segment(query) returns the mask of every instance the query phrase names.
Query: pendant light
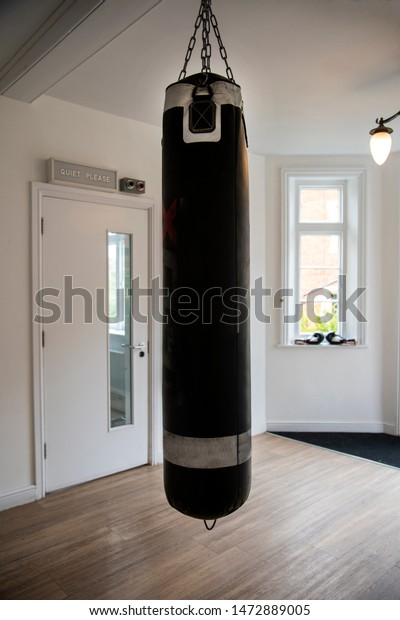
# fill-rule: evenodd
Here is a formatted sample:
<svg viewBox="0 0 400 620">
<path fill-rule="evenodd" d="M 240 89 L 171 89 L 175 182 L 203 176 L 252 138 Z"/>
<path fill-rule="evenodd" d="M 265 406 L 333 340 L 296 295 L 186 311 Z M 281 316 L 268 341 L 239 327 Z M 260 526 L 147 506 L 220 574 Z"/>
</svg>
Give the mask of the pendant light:
<svg viewBox="0 0 400 620">
<path fill-rule="evenodd" d="M 393 132 L 392 128 L 386 126 L 386 123 L 390 122 L 399 116 L 400 116 L 400 111 L 387 119 L 380 118 L 375 120 L 378 126 L 370 130 L 371 139 L 370 140 L 370 148 L 373 159 L 378 165 L 382 165 L 386 160 L 390 152 L 392 143 L 391 135 Z"/>
</svg>

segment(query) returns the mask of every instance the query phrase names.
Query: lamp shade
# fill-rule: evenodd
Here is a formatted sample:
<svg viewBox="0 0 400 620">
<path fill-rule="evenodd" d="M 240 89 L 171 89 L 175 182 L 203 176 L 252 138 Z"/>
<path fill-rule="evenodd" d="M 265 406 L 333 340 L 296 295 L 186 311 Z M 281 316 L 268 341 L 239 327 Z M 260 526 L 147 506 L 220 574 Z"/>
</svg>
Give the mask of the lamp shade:
<svg viewBox="0 0 400 620">
<path fill-rule="evenodd" d="M 392 143 L 392 139 L 390 134 L 385 127 L 385 129 L 381 131 L 376 131 L 371 135 L 370 144 L 370 148 L 372 156 L 374 160 L 378 165 L 382 165 L 386 160 L 390 152 Z"/>
</svg>

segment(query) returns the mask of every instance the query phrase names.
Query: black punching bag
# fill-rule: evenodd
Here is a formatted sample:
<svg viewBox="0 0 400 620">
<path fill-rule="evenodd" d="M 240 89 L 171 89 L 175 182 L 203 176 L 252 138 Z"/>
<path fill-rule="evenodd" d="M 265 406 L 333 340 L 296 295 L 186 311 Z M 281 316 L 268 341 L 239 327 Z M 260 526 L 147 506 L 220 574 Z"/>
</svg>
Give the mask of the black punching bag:
<svg viewBox="0 0 400 620">
<path fill-rule="evenodd" d="M 211 10 L 211 0 L 202 0 L 200 9 L 180 80 L 167 88 L 163 120 L 163 241 L 164 287 L 169 293 L 164 298 L 163 360 L 164 484 L 170 506 L 187 515 L 204 520 L 213 520 L 232 513 L 245 502 L 250 492 L 251 472 L 250 339 L 249 308 L 249 212 L 246 140 L 240 87 L 235 83 L 227 62 L 216 19 Z M 228 79 L 210 72 L 209 22 L 213 25 L 227 69 Z M 186 67 L 200 22 L 203 26 L 202 72 L 186 77 Z"/>
</svg>

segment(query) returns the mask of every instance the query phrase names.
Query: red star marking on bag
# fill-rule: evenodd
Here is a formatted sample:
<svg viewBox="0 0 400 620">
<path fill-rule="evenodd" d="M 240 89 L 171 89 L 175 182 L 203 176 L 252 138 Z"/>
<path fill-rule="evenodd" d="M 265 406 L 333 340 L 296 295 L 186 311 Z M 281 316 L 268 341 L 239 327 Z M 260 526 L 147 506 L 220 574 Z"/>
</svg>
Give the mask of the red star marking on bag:
<svg viewBox="0 0 400 620">
<path fill-rule="evenodd" d="M 177 209 L 176 198 L 170 206 L 167 211 L 163 205 L 163 239 L 167 233 L 172 242 L 176 245 L 176 230 L 174 226 L 174 221 L 177 213 Z"/>
</svg>

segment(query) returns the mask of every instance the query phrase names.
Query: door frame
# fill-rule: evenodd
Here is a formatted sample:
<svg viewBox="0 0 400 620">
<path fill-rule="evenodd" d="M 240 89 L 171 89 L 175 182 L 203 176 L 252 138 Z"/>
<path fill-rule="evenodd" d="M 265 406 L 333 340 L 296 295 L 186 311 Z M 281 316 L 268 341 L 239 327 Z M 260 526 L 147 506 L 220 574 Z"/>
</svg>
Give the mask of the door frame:
<svg viewBox="0 0 400 620">
<path fill-rule="evenodd" d="M 127 194 L 111 193 L 39 182 L 31 182 L 32 223 L 32 341 L 33 364 L 33 397 L 36 499 L 44 498 L 45 494 L 45 459 L 44 450 L 45 444 L 44 421 L 44 359 L 42 343 L 42 325 L 33 321 L 36 314 L 35 295 L 43 286 L 43 246 L 42 223 L 44 198 L 63 199 L 117 207 L 125 207 L 148 211 L 149 233 L 148 245 L 149 249 L 149 283 L 161 273 L 161 216 L 157 202 L 152 199 Z M 162 462 L 162 441 L 161 354 L 162 325 L 153 319 L 150 310 L 148 329 L 149 333 L 148 404 L 148 435 L 149 439 L 148 450 L 148 463 L 154 465 Z"/>
</svg>

